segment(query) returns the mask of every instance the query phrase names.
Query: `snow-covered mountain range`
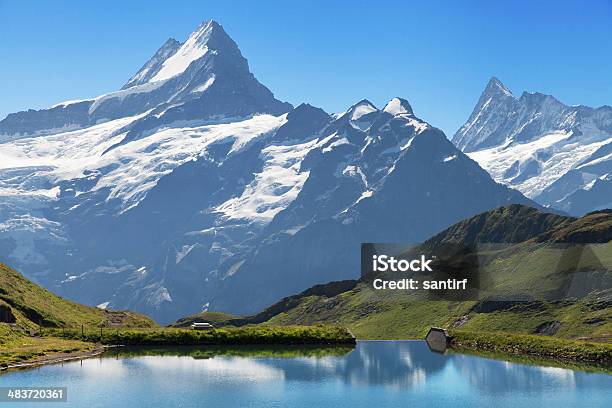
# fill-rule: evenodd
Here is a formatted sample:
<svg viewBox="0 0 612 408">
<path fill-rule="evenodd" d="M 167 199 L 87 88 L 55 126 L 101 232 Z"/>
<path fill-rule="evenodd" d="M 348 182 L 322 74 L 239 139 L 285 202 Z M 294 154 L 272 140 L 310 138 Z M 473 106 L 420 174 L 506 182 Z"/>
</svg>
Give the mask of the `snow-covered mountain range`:
<svg viewBox="0 0 612 408">
<path fill-rule="evenodd" d="M 253 75 L 235 43 L 215 21 L 204 22 L 183 44 L 170 38 L 121 90 L 84 101 L 64 102 L 48 109 L 15 113 L 0 122 L 0 259 L 47 287 L 82 303 L 147 312 L 163 323 L 206 308 L 248 314 L 314 284 L 359 276 L 360 242 L 417 242 L 468 216 L 509 203 L 535 204 L 520 193 L 495 182 L 478 164 L 454 146 L 440 130 L 417 117 L 406 99 L 394 98 L 381 110 L 365 99 L 341 113 L 332 115 L 306 104 L 295 107 L 277 100 Z"/>
<path fill-rule="evenodd" d="M 596 109 L 584 106 L 566 106 L 550 95 L 524 92 L 520 97 L 515 97 L 497 78 L 492 78 L 486 87 L 469 119 L 454 136 L 453 142 L 492 175 L 494 179 L 519 190 L 542 205 L 553 207 L 579 216 L 589 211 L 612 207 L 612 106 L 603 106 Z"/>
</svg>

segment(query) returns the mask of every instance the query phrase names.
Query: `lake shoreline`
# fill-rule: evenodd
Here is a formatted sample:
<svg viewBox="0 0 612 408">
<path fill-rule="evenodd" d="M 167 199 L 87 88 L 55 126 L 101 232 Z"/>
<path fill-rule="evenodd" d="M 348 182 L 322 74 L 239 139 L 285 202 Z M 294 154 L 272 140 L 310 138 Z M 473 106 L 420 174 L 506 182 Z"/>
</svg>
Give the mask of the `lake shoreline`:
<svg viewBox="0 0 612 408">
<path fill-rule="evenodd" d="M 112 329 L 106 328 L 44 329 L 43 334 L 36 336 L 27 336 L 20 332 L 6 332 L 4 338 L 0 335 L 0 343 L 4 346 L 0 354 L 4 361 L 0 361 L 0 370 L 42 365 L 96 356 L 113 347 L 128 346 L 230 346 L 253 345 L 299 346 L 320 345 L 356 345 L 356 339 L 347 329 L 339 326 L 316 326 L 256 326 L 237 328 L 223 328 L 208 330 L 192 330 L 168 328 L 118 328 Z M 26 342 L 31 349 L 27 351 L 23 350 Z"/>
<path fill-rule="evenodd" d="M 357 339 L 346 329 L 335 326 L 293 326 L 291 327 L 259 327 L 227 328 L 204 331 L 198 331 L 175 329 L 154 329 L 145 330 L 123 329 L 104 332 L 100 335 L 100 331 L 80 333 L 63 332 L 63 336 L 52 332 L 47 338 L 80 340 L 92 346 L 92 350 L 76 350 L 72 352 L 52 352 L 19 362 L 0 367 L 0 371 L 28 368 L 96 357 L 114 348 L 151 346 L 168 347 L 184 346 L 231 347 L 254 346 L 317 346 L 348 345 L 353 346 L 359 341 L 368 341 L 364 339 Z M 612 344 L 570 340 L 544 336 L 495 332 L 472 332 L 457 330 L 450 330 L 448 348 L 454 352 L 470 354 L 487 358 L 515 360 L 529 364 L 533 358 L 543 365 L 547 363 L 587 369 L 604 370 L 607 374 L 612 372 L 608 367 L 612 366 Z"/>
<path fill-rule="evenodd" d="M 262 326 L 228 327 L 206 330 L 195 330 L 172 328 L 142 329 L 113 329 L 104 331 L 104 329 L 86 330 L 57 330 L 48 334 L 65 339 L 77 340 L 92 343 L 110 345 L 142 346 L 149 345 L 155 346 L 204 345 L 226 345 L 230 346 L 245 345 L 323 345 L 346 344 L 355 345 L 356 337 L 346 328 L 333 325 L 315 325 L 311 326 Z"/>
<path fill-rule="evenodd" d="M 112 346 L 107 346 L 97 345 L 92 351 L 79 351 L 68 353 L 62 356 L 60 356 L 53 354 L 45 355 L 33 360 L 15 364 L 11 364 L 4 367 L 0 367 L 0 372 L 4 371 L 15 370 L 38 367 L 46 365 L 57 364 L 78 360 L 96 357 L 113 348 Z"/>
<path fill-rule="evenodd" d="M 532 357 L 545 361 L 575 363 L 596 367 L 612 367 L 612 344 L 562 339 L 554 337 L 500 332 L 473 332 L 457 330 L 451 330 L 449 334 L 449 345 L 451 349 L 460 352 L 465 350 L 485 355 L 493 353 L 502 356 L 515 356 L 527 358 Z"/>
</svg>

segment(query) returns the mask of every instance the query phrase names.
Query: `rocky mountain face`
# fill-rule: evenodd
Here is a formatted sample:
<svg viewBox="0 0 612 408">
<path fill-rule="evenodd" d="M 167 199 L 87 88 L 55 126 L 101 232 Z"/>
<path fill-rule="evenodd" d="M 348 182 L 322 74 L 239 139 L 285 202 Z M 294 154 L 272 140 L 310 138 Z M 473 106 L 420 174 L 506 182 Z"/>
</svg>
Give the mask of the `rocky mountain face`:
<svg viewBox="0 0 612 408">
<path fill-rule="evenodd" d="M 486 172 L 452 145 L 441 131 L 414 116 L 407 102 L 395 98 L 381 111 L 366 101 L 356 104 L 322 131 L 324 144 L 310 152 L 301 165 L 310 171 L 309 177 L 297 198 L 272 220 L 256 250 L 248 255 L 234 274 L 223 282 L 221 297 L 213 297 L 220 309 L 243 313 L 251 313 L 281 297 L 285 293 L 296 293 L 314 284 L 329 281 L 331 276 L 340 279 L 354 278 L 360 270 L 360 243 L 365 242 L 417 242 L 468 215 L 505 203 L 518 202 L 529 203 L 523 196 L 492 181 Z M 242 298 L 252 297 L 254 301 L 246 308 L 232 307 L 232 298 L 224 293 L 240 294 Z M 393 115 L 391 106 L 401 104 L 405 109 Z"/>
<path fill-rule="evenodd" d="M 517 98 L 496 78 L 492 78 L 485 89 L 469 119 L 452 138 L 456 146 L 475 160 L 492 175 L 494 179 L 519 190 L 542 205 L 553 207 L 575 215 L 579 215 L 598 209 L 612 206 L 612 107 L 604 106 L 596 109 L 584 106 L 567 106 L 549 95 L 525 92 Z"/>
<path fill-rule="evenodd" d="M 48 110 L 17 113 L 0 122 L 0 260 L 20 269 L 30 278 L 59 293 L 83 303 L 146 312 L 163 323 L 200 310 L 222 310 L 235 313 L 251 313 L 314 284 L 359 276 L 360 242 L 417 242 L 457 221 L 497 206 L 515 203 L 536 205 L 520 193 L 495 182 L 478 164 L 450 143 L 442 132 L 416 116 L 406 99 L 394 98 L 381 110 L 365 99 L 334 116 L 305 103 L 295 108 L 278 100 L 254 78 L 238 48 L 216 22 L 204 22 L 183 44 L 169 39 L 121 90 L 82 102 L 66 102 Z"/>
</svg>

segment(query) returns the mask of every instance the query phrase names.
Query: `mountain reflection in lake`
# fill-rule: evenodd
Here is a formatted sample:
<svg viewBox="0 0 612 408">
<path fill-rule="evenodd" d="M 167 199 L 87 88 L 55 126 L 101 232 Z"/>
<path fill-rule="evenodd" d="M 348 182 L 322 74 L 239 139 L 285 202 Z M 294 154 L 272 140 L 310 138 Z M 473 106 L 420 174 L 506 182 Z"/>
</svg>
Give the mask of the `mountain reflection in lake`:
<svg viewBox="0 0 612 408">
<path fill-rule="evenodd" d="M 359 342 L 355 349 L 341 347 L 313 348 L 228 348 L 122 349 L 107 354 L 102 358 L 9 373 L 0 377 L 0 386 L 68 386 L 69 402 L 63 407 L 175 407 L 286 407 L 394 407 L 402 405 L 435 407 L 444 405 L 455 406 L 460 403 L 470 405 L 522 406 L 612 406 L 612 376 L 555 368 L 519 364 L 467 355 L 432 353 L 424 342 Z"/>
</svg>

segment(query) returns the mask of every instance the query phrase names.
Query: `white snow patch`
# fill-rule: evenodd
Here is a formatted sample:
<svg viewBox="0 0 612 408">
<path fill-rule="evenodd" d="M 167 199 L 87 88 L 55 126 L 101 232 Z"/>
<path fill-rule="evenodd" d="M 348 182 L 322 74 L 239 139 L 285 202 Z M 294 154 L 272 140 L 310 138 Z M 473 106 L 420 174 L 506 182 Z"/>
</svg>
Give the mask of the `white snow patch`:
<svg viewBox="0 0 612 408">
<path fill-rule="evenodd" d="M 578 165 L 577 170 L 585 167 L 594 165 L 609 161 L 612 161 L 612 153 L 609 154 L 590 161 L 583 163 L 579 166 Z"/>
<path fill-rule="evenodd" d="M 216 76 L 213 74 L 205 83 L 200 85 L 192 90 L 191 92 L 194 93 L 200 93 L 204 92 L 214 83 Z"/>
<path fill-rule="evenodd" d="M 407 141 L 404 145 L 400 146 L 400 151 L 403 151 L 409 148 L 411 145 L 414 139 L 414 136 L 407 140 Z"/>
<path fill-rule="evenodd" d="M 405 126 L 410 126 L 414 128 L 416 134 L 420 134 L 421 133 L 428 128 L 430 127 L 427 123 L 417 119 L 411 118 L 410 118 L 406 120 L 406 122 Z"/>
<path fill-rule="evenodd" d="M 309 224 L 307 223 L 308 224 L 298 225 L 281 231 L 289 235 L 294 235 L 298 232 L 304 228 Z"/>
<path fill-rule="evenodd" d="M 363 116 L 373 112 L 376 112 L 377 110 L 375 107 L 370 104 L 366 103 L 361 103 L 363 104 L 360 104 L 354 108 L 350 119 L 353 121 L 357 121 L 358 120 Z"/>
<path fill-rule="evenodd" d="M 333 142 L 328 146 L 322 149 L 322 152 L 325 153 L 331 152 L 334 148 L 342 145 L 349 144 L 350 144 L 347 138 L 343 137 Z"/>
<path fill-rule="evenodd" d="M 368 183 L 367 179 L 365 175 L 359 166 L 350 165 L 345 167 L 345 168 L 342 172 L 343 175 L 351 177 L 356 176 L 358 175 L 361 179 L 363 183 L 366 188 L 368 187 Z"/>
<path fill-rule="evenodd" d="M 58 103 L 50 107 L 50 109 L 56 108 L 59 107 L 67 107 L 67 106 L 83 102 L 91 101 L 93 99 L 82 99 L 78 100 L 69 100 Z"/>
<path fill-rule="evenodd" d="M 361 194 L 361 196 L 356 200 L 355 204 L 356 204 L 363 200 L 363 199 L 371 197 L 373 195 L 373 191 L 369 190 L 365 191 Z"/>
<path fill-rule="evenodd" d="M 262 150 L 261 155 L 265 163 L 261 172 L 255 175 L 255 180 L 247 186 L 240 197 L 232 198 L 215 209 L 229 219 L 246 219 L 253 222 L 264 223 L 270 222 L 276 214 L 285 208 L 296 198 L 309 175 L 309 171 L 300 171 L 301 162 L 310 150 L 317 146 L 320 142 L 315 140 L 295 145 L 269 146 Z"/>
<path fill-rule="evenodd" d="M 196 245 L 185 245 L 176 252 L 175 263 L 178 264 L 192 251 L 195 246 Z"/>
<path fill-rule="evenodd" d="M 585 190 L 591 190 L 594 185 L 598 179 L 599 178 L 596 178 L 586 184 L 582 189 Z"/>
<path fill-rule="evenodd" d="M 409 112 L 402 104 L 401 100 L 398 98 L 394 98 L 384 107 L 383 111 L 395 116 L 397 115 L 410 113 Z"/>
</svg>

